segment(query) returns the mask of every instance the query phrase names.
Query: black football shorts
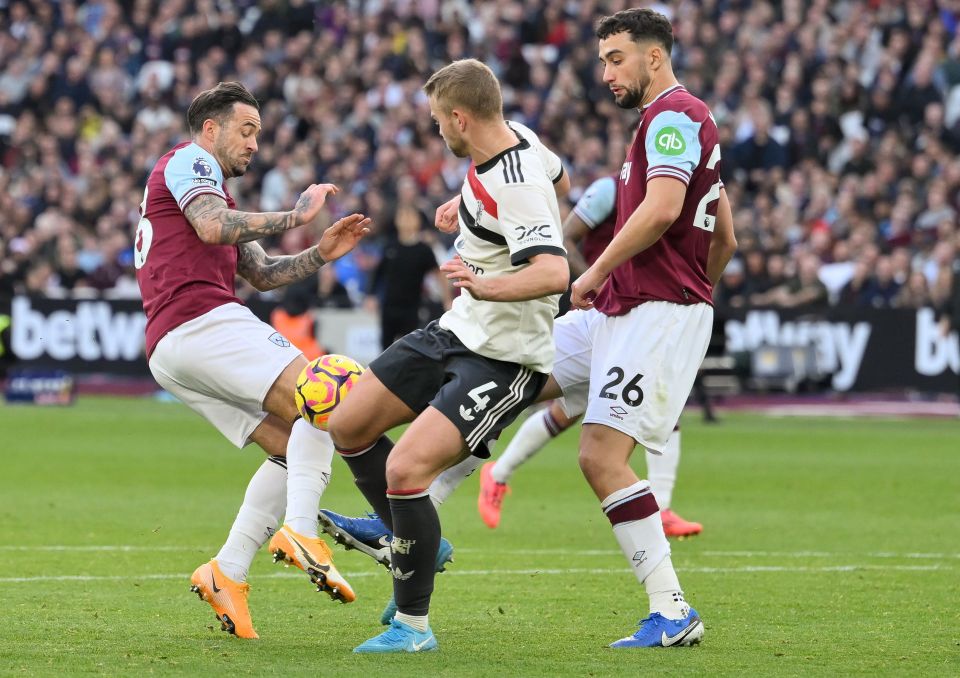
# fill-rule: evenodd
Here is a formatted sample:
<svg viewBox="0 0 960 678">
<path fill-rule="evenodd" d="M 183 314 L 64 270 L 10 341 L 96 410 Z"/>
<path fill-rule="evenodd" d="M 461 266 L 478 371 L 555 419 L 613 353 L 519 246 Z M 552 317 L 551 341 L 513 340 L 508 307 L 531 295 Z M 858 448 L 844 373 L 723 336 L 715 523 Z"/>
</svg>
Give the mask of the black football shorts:
<svg viewBox="0 0 960 678">
<path fill-rule="evenodd" d="M 436 320 L 424 327 L 407 334 L 387 348 L 369 367 L 385 386 L 418 414 L 431 406 L 443 413 L 459 430 L 472 454 L 482 458 L 491 456 L 487 444 L 496 440 L 504 428 L 510 425 L 522 411 L 535 401 L 548 376 L 518 364 L 486 358 L 470 350 L 450 331 L 440 327 Z"/>
</svg>

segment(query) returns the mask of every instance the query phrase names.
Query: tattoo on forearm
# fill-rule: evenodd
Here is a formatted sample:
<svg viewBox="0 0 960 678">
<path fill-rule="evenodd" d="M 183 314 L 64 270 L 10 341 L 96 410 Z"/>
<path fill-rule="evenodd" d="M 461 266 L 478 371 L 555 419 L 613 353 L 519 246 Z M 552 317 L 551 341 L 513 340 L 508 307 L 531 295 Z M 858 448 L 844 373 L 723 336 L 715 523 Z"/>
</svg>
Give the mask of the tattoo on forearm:
<svg viewBox="0 0 960 678">
<path fill-rule="evenodd" d="M 192 200 L 183 213 L 199 233 L 207 232 L 209 236 L 205 240 L 222 244 L 236 244 L 250 242 L 271 235 L 278 234 L 296 226 L 298 212 L 283 212 L 249 213 L 229 209 L 222 198 L 209 194 L 204 194 Z"/>
<path fill-rule="evenodd" d="M 286 285 L 305 278 L 316 272 L 325 262 L 314 246 L 296 255 L 273 257 L 268 256 L 260 245 L 253 243 L 244 243 L 239 246 L 238 274 L 247 280 L 257 289 L 263 291 Z"/>
</svg>

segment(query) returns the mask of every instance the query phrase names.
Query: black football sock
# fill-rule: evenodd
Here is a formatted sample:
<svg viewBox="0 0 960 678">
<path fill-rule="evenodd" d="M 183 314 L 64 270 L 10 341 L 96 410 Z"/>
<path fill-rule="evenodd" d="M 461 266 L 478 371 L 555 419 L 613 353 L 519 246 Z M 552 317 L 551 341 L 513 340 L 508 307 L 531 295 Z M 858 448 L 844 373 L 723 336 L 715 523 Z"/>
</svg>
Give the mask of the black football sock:
<svg viewBox="0 0 960 678">
<path fill-rule="evenodd" d="M 389 492 L 389 500 L 395 528 L 391 549 L 391 570 L 394 577 L 394 594 L 399 612 L 410 615 L 423 616 L 428 614 L 430 599 L 434 587 L 435 563 L 441 535 L 440 521 L 436 510 L 425 488 L 412 496 L 399 492 Z"/>
<path fill-rule="evenodd" d="M 355 483 L 361 492 L 388 528 L 392 530 L 391 511 L 386 492 L 387 486 L 385 471 L 387 458 L 393 446 L 392 441 L 385 435 L 380 437 L 378 441 L 368 448 L 361 450 L 338 450 L 354 476 Z"/>
</svg>

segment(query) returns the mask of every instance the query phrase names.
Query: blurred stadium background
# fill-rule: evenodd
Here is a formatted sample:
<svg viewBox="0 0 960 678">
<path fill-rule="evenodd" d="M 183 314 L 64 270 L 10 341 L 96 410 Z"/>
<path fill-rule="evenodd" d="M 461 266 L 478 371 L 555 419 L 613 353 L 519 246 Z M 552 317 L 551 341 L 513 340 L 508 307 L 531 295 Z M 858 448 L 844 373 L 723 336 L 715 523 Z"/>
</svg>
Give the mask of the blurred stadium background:
<svg viewBox="0 0 960 678">
<path fill-rule="evenodd" d="M 65 370 L 87 385 L 91 374 L 149 378 L 138 341 L 142 321 L 133 271 L 132 238 L 146 175 L 157 158 L 185 136 L 184 111 L 195 94 L 221 80 L 239 79 L 262 100 L 264 129 L 256 162 L 231 189 L 244 210 L 275 210 L 293 204 L 300 190 L 317 179 L 343 187 L 321 222 L 265 244 L 277 252 L 300 251 L 331 219 L 356 210 L 373 216 L 376 232 L 361 248 L 305 287 L 263 295 L 240 283 L 241 293 L 266 318 L 277 305 L 293 314 L 314 311 L 321 347 L 369 359 L 378 349 L 375 270 L 400 218 L 415 218 L 442 262 L 452 242 L 431 228 L 434 207 L 457 191 L 465 169 L 434 132 L 420 86 L 433 70 L 452 59 L 474 55 L 489 64 L 503 81 L 507 116 L 533 127 L 563 157 L 574 184 L 566 211 L 594 179 L 618 171 L 636 116 L 617 109 L 601 81 L 592 28 L 597 16 L 628 6 L 628 2 L 498 1 L 201 2 L 19 1 L 1 3 L 4 28 L 0 41 L 0 290 L 4 365 Z M 674 20 L 677 42 L 673 58 L 683 83 L 710 104 L 722 133 L 724 178 L 733 204 L 740 249 L 718 288 L 717 354 L 734 357 L 712 365 L 733 370 L 712 383 L 729 394 L 746 389 L 953 394 L 960 370 L 957 327 L 960 185 L 960 3 L 949 1 L 742 2 L 719 1 L 654 3 Z M 438 290 L 428 287 L 420 308 L 423 321 L 440 313 Z"/>
<path fill-rule="evenodd" d="M 491 66 L 503 83 L 507 117 L 531 126 L 563 158 L 574 186 L 564 214 L 594 179 L 618 172 L 636 115 L 617 109 L 600 79 L 593 28 L 596 17 L 643 3 L 672 17 L 677 40 L 673 58 L 680 81 L 711 106 L 721 131 L 724 176 L 741 248 L 716 291 L 717 323 L 704 384 L 722 422 L 714 427 L 688 421 L 679 494 L 707 528 L 700 540 L 675 546 L 676 559 L 714 634 L 691 668 L 705 674 L 827 671 L 838 655 L 868 644 L 876 650 L 842 665 L 851 674 L 924 666 L 936 674 L 957 667 L 956 613 L 935 603 L 956 600 L 956 498 L 960 299 L 960 6 L 958 0 L 840 0 L 622 2 L 597 0 L 320 0 L 90 0 L 0 0 L 0 375 L 8 401 L 80 402 L 65 412 L 0 405 L 0 451 L 6 479 L 0 502 L 0 592 L 19 622 L 0 631 L 0 671 L 51 671 L 79 651 L 78 671 L 221 669 L 221 637 L 206 637 L 200 665 L 176 639 L 194 632 L 197 609 L 180 610 L 178 575 L 157 575 L 129 610 L 129 596 L 106 594 L 125 575 L 110 544 L 133 545 L 125 564 L 149 553 L 160 572 L 185 572 L 223 535 L 253 456 L 238 465 L 229 445 L 178 405 L 92 395 L 154 395 L 144 356 L 142 314 L 133 269 L 133 235 L 146 176 L 159 156 L 185 137 L 184 111 L 195 94 L 223 80 L 240 80 L 262 101 L 263 132 L 252 169 L 230 187 L 242 210 L 283 210 L 312 181 L 335 182 L 342 190 L 316 224 L 264 243 L 276 253 L 298 252 L 339 216 L 358 210 L 373 216 L 375 231 L 357 251 L 297 289 L 262 295 L 238 280 L 240 294 L 263 318 L 305 317 L 320 347 L 368 360 L 379 351 L 377 267 L 401 219 L 419 219 L 423 238 L 443 261 L 452 242 L 432 228 L 434 208 L 457 192 L 467 167 L 444 149 L 419 88 L 434 70 L 456 58 L 475 56 Z M 492 610 L 462 578 L 443 604 L 501 641 L 543 642 L 539 614 L 561 625 L 571 604 L 600 618 L 619 602 L 606 570 L 582 570 L 557 590 L 542 580 L 529 618 L 519 593 Z M 555 485 L 531 472 L 525 509 L 532 518 L 503 540 L 505 562 L 516 570 L 585 567 L 575 552 L 560 553 L 528 526 L 549 519 Z M 570 480 L 566 525 L 588 514 L 593 533 L 577 537 L 612 569 L 620 564 L 577 477 L 571 438 L 562 457 L 530 465 Z M 476 527 L 470 484 L 450 508 L 468 571 L 492 565 L 484 550 L 497 540 Z M 497 670 L 508 673 L 617 673 L 614 660 L 548 655 L 519 666 L 502 650 Z M 227 475 L 199 483 L 182 475 L 208 455 Z M 418 309 L 423 323 L 441 311 L 439 291 L 428 284 Z M 237 671 L 263 670 L 265 658 L 230 649 Z M 352 485 L 335 482 L 331 500 L 362 510 Z M 352 609 L 339 629 L 362 640 L 367 627 Z M 917 616 L 891 621 L 882 602 L 901 610 L 929 600 Z M 43 569 L 31 548 L 57 550 L 58 572 Z M 815 417 L 844 415 L 846 420 L 757 418 L 734 410 Z M 174 636 L 149 643 L 159 616 L 170 622 Z M 162 530 L 154 525 L 173 501 L 185 510 Z M 856 420 L 866 416 L 943 416 L 939 421 Z M 35 611 L 68 605 L 50 630 Z M 209 495 L 221 502 L 209 524 L 198 528 L 193 517 L 209 510 Z M 602 582 L 589 602 L 574 593 L 592 576 Z M 626 620 L 591 630 L 597 647 Z M 266 580 L 259 610 L 284 582 Z M 470 661 L 470 637 L 454 638 L 452 644 Z M 273 668 L 303 668 L 291 659 L 268 658 Z M 83 595 L 76 599 L 75 581 L 48 578 L 79 573 Z M 832 632 L 843 638 L 828 650 L 817 643 Z M 510 629 L 483 626 L 507 613 Z M 758 631 L 753 614 L 776 620 Z M 347 570 L 367 567 L 346 557 Z M 143 633 L 133 650 L 123 642 Z"/>
</svg>

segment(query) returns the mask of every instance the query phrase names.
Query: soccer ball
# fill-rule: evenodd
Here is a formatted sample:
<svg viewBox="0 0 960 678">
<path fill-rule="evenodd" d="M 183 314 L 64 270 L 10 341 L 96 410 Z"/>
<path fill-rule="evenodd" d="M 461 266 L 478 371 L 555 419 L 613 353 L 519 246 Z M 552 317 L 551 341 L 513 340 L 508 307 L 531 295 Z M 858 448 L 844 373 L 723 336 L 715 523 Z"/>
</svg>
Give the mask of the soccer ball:
<svg viewBox="0 0 960 678">
<path fill-rule="evenodd" d="M 303 370 L 297 379 L 295 394 L 295 401 L 298 409 L 303 418 L 318 429 L 327 430 L 327 423 L 330 415 L 357 381 L 364 369 L 359 363 L 344 355 L 328 354 L 311 361 Z"/>
</svg>

